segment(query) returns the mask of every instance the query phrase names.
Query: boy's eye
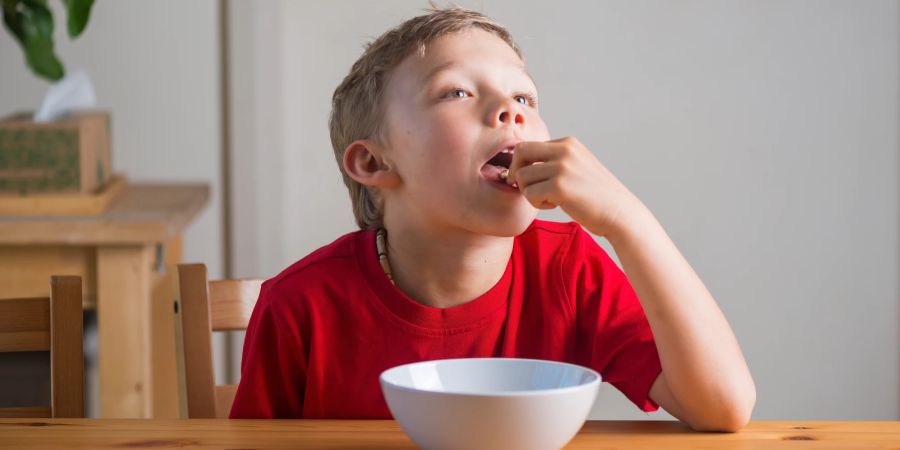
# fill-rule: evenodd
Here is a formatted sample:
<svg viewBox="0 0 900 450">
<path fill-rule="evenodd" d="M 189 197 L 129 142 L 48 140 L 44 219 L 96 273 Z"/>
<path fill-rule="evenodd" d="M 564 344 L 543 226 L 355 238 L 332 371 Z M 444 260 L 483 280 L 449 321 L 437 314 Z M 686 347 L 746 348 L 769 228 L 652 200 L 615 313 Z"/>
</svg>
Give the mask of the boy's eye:
<svg viewBox="0 0 900 450">
<path fill-rule="evenodd" d="M 537 102 L 534 96 L 526 94 L 514 95 L 514 99 L 518 102 L 524 105 L 535 106 Z"/>
<path fill-rule="evenodd" d="M 457 88 L 458 89 L 452 89 L 452 90 L 448 92 L 447 96 L 451 97 L 452 98 L 464 98 L 469 97 L 469 94 L 465 90 Z"/>
</svg>

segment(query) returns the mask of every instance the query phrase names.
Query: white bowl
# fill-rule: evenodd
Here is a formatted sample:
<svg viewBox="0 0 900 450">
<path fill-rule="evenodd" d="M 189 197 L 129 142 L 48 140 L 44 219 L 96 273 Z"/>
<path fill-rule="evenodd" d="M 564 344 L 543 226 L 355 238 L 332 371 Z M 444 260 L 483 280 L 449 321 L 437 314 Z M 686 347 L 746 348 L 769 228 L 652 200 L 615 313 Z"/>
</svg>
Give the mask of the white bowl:
<svg viewBox="0 0 900 450">
<path fill-rule="evenodd" d="M 398 366 L 384 371 L 379 378 L 390 411 L 403 429 L 417 446 L 427 449 L 503 449 L 538 450 L 559 449 L 566 445 L 581 428 L 595 400 L 601 379 L 597 372 L 579 365 L 540 360 L 503 358 L 469 358 L 427 361 Z"/>
</svg>

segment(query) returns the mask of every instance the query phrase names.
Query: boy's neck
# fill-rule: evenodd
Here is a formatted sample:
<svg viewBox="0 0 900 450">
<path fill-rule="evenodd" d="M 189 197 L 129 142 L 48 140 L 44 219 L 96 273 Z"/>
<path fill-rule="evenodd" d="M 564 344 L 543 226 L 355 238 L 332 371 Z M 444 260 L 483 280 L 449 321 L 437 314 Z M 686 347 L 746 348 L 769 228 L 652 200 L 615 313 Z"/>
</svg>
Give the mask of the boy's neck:
<svg viewBox="0 0 900 450">
<path fill-rule="evenodd" d="M 408 296 L 419 303 L 432 307 L 445 308 L 464 304 L 481 296 L 497 283 L 505 272 L 512 250 L 514 238 L 479 235 L 465 232 L 450 234 L 442 232 L 438 233 L 422 228 L 395 224 L 387 227 L 387 253 L 396 286 Z"/>
</svg>

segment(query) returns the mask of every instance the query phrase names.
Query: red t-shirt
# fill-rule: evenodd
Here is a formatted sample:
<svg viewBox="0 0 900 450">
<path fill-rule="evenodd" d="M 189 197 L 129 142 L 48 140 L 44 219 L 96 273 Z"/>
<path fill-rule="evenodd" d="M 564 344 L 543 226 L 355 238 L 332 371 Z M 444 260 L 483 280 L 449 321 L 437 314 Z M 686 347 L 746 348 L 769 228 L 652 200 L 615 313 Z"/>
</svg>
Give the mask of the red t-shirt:
<svg viewBox="0 0 900 450">
<path fill-rule="evenodd" d="M 449 308 L 428 307 L 412 300 L 388 281 L 377 260 L 374 230 L 352 232 L 305 257 L 265 283 L 250 320 L 243 349 L 241 379 L 229 417 L 236 418 L 391 418 L 379 384 L 379 373 L 391 367 L 417 361 L 466 357 L 514 357 L 565 361 L 593 368 L 645 412 L 659 408 L 648 396 L 649 389 L 661 371 L 657 349 L 641 305 L 622 271 L 577 223 L 558 223 L 535 220 L 524 233 L 515 238 L 511 257 L 500 281 L 483 295 L 467 303 Z"/>
</svg>

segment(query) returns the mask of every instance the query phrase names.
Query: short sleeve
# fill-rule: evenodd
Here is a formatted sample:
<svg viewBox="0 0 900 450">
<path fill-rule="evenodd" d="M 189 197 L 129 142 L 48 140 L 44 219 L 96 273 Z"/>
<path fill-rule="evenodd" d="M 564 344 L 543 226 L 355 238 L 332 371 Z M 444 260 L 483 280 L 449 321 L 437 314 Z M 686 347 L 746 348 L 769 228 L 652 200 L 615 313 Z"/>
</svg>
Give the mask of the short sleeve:
<svg viewBox="0 0 900 450">
<path fill-rule="evenodd" d="M 301 418 L 303 414 L 303 404 L 306 374 L 306 358 L 295 314 L 290 313 L 275 293 L 264 286 L 251 317 L 245 338 L 241 366 L 241 378 L 230 413 L 228 418 Z"/>
<path fill-rule="evenodd" d="M 649 390 L 662 370 L 654 338 L 640 302 L 624 273 L 591 236 L 579 226 L 563 265 L 563 275 L 569 295 L 575 297 L 578 330 L 576 344 L 576 354 L 579 362 L 598 371 L 605 382 L 612 384 L 642 410 L 647 412 L 656 411 L 659 406 L 649 398 Z"/>
</svg>

